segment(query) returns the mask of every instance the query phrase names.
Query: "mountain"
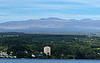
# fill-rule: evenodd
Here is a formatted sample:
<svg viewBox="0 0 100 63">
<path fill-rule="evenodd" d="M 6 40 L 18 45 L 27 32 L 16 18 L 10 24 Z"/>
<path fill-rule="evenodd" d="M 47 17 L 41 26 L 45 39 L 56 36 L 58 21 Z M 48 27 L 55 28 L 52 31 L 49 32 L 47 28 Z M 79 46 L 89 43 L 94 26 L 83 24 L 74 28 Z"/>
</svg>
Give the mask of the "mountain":
<svg viewBox="0 0 100 63">
<path fill-rule="evenodd" d="M 84 33 L 88 32 L 89 33 L 100 32 L 100 23 L 99 25 L 100 21 L 100 20 L 85 19 L 79 20 L 71 19 L 69 20 L 57 18 L 51 17 L 50 18 L 46 18 L 36 19 L 32 19 L 20 21 L 12 21 L 8 22 L 0 23 L 0 32 L 28 32 L 43 33 L 59 33 L 74 32 L 79 32 L 82 33 L 80 32 Z"/>
</svg>

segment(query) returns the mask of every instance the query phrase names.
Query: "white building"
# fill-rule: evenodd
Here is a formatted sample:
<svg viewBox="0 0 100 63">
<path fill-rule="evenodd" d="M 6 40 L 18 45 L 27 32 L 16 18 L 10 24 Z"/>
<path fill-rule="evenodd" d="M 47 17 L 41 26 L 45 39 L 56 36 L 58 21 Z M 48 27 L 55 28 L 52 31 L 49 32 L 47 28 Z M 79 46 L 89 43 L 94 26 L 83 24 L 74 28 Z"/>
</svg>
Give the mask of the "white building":
<svg viewBox="0 0 100 63">
<path fill-rule="evenodd" d="M 47 46 L 44 47 L 44 52 L 46 55 L 50 55 L 51 57 L 51 47 Z"/>
</svg>

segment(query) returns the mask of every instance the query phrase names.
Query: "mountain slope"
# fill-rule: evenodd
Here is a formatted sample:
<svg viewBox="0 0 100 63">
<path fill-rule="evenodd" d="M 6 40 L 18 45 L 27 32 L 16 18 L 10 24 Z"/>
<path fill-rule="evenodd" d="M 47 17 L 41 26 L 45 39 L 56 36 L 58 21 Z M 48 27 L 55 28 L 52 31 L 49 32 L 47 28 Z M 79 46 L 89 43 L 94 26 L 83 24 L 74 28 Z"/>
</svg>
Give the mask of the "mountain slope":
<svg viewBox="0 0 100 63">
<path fill-rule="evenodd" d="M 2 23 L 0 23 L 0 32 L 39 32 L 43 33 L 48 32 L 46 33 L 51 32 L 51 33 L 54 32 L 62 33 L 65 32 L 99 32 L 100 30 L 100 23 L 99 25 L 100 21 L 100 20 L 96 20 L 86 19 L 78 20 L 72 19 L 68 20 L 56 18 L 51 17 L 49 18 L 45 18 L 37 19 L 33 20 L 33 19 L 22 21 L 14 21 Z"/>
</svg>

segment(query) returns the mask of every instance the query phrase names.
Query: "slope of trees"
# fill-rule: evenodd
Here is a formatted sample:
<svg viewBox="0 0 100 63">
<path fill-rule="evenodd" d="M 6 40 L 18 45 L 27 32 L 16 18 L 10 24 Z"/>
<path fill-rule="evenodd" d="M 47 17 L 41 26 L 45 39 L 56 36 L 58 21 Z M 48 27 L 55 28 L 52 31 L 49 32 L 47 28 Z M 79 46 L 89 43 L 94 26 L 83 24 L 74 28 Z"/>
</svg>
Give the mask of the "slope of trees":
<svg viewBox="0 0 100 63">
<path fill-rule="evenodd" d="M 8 36 L 0 37 L 0 50 L 3 51 L 7 51 L 8 54 L 10 54 L 10 52 L 14 52 L 13 53 L 12 55 L 16 56 L 15 55 L 19 58 L 32 58 L 31 54 L 32 55 L 33 54 L 37 56 L 34 58 L 48 58 L 63 59 L 100 59 L 100 37 L 90 36 L 92 37 L 85 35 L 54 35 L 46 34 L 48 35 L 44 34 L 21 34 L 17 36 Z M 47 56 L 43 53 L 40 53 L 44 51 L 43 50 L 44 46 L 50 46 L 52 49 L 52 54 L 51 56 Z M 42 54 L 42 56 L 39 56 L 39 54 Z"/>
</svg>

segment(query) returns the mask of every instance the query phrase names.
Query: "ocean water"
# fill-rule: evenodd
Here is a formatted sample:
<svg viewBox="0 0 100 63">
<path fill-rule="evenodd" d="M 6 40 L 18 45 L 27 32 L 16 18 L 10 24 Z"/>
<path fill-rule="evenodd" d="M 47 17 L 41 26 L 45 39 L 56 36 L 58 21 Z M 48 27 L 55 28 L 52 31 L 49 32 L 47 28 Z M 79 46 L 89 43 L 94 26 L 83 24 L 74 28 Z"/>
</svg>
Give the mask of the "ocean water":
<svg viewBox="0 0 100 63">
<path fill-rule="evenodd" d="M 0 63 L 100 63 L 100 60 L 90 60 L 82 59 L 84 60 L 78 59 L 0 59 Z"/>
</svg>

